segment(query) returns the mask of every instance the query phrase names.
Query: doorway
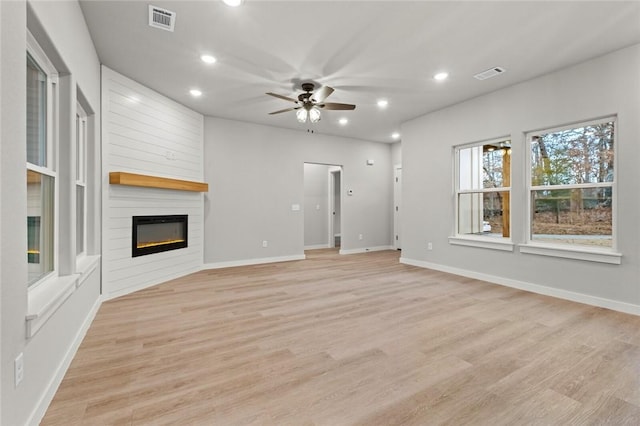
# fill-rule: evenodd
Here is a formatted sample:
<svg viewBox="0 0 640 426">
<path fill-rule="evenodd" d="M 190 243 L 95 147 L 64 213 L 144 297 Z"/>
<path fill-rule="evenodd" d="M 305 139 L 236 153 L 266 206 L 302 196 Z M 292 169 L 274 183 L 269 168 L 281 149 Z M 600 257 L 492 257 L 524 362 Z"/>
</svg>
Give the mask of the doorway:
<svg viewBox="0 0 640 426">
<path fill-rule="evenodd" d="M 334 166 L 329 168 L 329 199 L 330 205 L 328 221 L 329 223 L 329 231 L 328 236 L 329 246 L 333 248 L 341 247 L 341 171 L 341 167 Z"/>
<path fill-rule="evenodd" d="M 341 247 L 342 223 L 342 208 L 341 191 L 342 185 L 342 167 L 338 165 L 311 163 L 304 163 L 304 206 L 303 210 L 304 222 L 304 250 Z"/>
</svg>

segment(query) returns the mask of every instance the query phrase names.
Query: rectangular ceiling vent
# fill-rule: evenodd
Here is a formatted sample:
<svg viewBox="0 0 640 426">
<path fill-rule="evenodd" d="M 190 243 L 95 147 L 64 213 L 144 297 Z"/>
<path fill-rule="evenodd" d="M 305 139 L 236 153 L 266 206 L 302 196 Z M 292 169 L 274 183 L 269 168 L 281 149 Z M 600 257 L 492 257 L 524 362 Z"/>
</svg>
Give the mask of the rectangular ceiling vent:
<svg viewBox="0 0 640 426">
<path fill-rule="evenodd" d="M 176 14 L 174 12 L 158 7 L 149 4 L 149 26 L 173 32 L 174 30 Z"/>
<path fill-rule="evenodd" d="M 504 68 L 500 67 L 496 67 L 489 69 L 482 72 L 473 76 L 477 79 L 480 80 L 485 80 L 496 76 L 505 72 L 506 71 Z"/>
</svg>

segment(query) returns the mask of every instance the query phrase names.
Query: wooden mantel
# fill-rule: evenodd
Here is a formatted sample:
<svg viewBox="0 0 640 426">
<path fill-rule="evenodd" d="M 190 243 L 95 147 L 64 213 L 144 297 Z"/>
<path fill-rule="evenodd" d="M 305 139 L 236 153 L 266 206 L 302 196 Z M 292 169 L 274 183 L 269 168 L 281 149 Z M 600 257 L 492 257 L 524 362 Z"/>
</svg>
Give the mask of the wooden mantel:
<svg viewBox="0 0 640 426">
<path fill-rule="evenodd" d="M 156 188 L 179 190 L 198 192 L 208 192 L 208 184 L 203 182 L 191 181 L 168 178 L 146 175 L 123 172 L 109 172 L 109 184 Z"/>
</svg>

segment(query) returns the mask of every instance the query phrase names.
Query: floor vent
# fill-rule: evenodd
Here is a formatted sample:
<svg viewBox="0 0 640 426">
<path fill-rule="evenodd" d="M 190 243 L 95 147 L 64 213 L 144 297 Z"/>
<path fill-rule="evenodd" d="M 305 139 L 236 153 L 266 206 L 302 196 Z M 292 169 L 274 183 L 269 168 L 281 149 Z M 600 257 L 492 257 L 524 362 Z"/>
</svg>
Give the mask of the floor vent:
<svg viewBox="0 0 640 426">
<path fill-rule="evenodd" d="M 174 12 L 161 8 L 149 4 L 149 26 L 173 32 L 174 30 L 176 14 Z"/>
<path fill-rule="evenodd" d="M 482 72 L 473 76 L 477 79 L 480 80 L 486 80 L 486 79 L 494 77 L 505 72 L 505 69 L 501 67 L 496 67 L 489 69 Z"/>
</svg>

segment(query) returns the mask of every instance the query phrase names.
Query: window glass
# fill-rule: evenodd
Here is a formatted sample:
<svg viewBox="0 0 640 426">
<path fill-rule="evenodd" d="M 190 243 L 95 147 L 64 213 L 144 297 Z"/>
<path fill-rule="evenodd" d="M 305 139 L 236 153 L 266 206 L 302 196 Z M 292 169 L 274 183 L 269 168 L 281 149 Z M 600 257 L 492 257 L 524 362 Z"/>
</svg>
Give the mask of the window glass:
<svg viewBox="0 0 640 426">
<path fill-rule="evenodd" d="M 77 211 L 76 230 L 76 255 L 83 253 L 85 250 L 84 244 L 85 240 L 85 187 L 81 185 L 76 185 L 76 207 Z"/>
<path fill-rule="evenodd" d="M 27 56 L 27 161 L 35 165 L 42 166 L 46 166 L 47 152 L 47 76 L 29 54 Z"/>
<path fill-rule="evenodd" d="M 456 171 L 457 185 L 456 189 L 457 219 L 457 235 L 482 235 L 494 237 L 510 237 L 510 221 L 509 212 L 510 198 L 511 144 L 509 140 L 498 140 L 460 147 L 456 149 Z"/>
<path fill-rule="evenodd" d="M 27 255 L 28 263 L 28 284 L 31 285 L 54 270 L 53 244 L 54 226 L 54 181 L 52 177 L 29 170 L 27 170 L 27 227 L 28 233 L 27 237 L 28 247 Z"/>
<path fill-rule="evenodd" d="M 570 128 L 554 131 L 545 131 L 530 135 L 531 201 L 530 228 L 530 237 L 532 241 L 574 245 L 612 248 L 614 233 L 613 224 L 614 164 L 615 122 L 612 118 L 601 121 L 575 125 Z"/>
<path fill-rule="evenodd" d="M 564 185 L 603 182 L 609 182 L 613 181 L 614 159 L 614 121 L 609 121 L 555 132 L 545 133 L 532 137 L 531 144 L 531 164 L 532 172 L 531 177 L 533 186 L 549 185 Z"/>
</svg>

